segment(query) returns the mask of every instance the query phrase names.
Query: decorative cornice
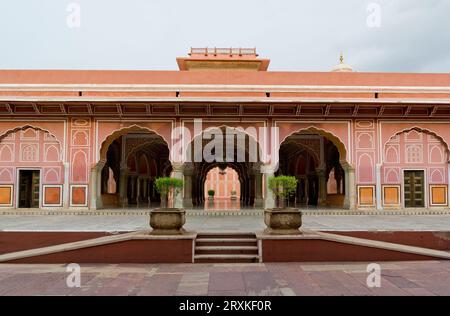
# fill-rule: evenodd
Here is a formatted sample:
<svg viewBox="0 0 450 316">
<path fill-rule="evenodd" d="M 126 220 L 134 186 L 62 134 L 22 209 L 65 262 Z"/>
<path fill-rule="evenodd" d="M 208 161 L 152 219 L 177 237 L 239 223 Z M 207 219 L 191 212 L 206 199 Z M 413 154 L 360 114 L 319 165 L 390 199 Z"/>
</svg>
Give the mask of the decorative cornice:
<svg viewBox="0 0 450 316">
<path fill-rule="evenodd" d="M 0 84 L 0 91 L 52 92 L 65 91 L 118 92 L 259 92 L 298 93 L 417 93 L 421 94 L 426 93 L 450 93 L 450 86 L 369 86 L 345 86 L 323 85 L 220 85 L 198 84 L 184 84 L 180 85 L 166 84 Z"/>
</svg>

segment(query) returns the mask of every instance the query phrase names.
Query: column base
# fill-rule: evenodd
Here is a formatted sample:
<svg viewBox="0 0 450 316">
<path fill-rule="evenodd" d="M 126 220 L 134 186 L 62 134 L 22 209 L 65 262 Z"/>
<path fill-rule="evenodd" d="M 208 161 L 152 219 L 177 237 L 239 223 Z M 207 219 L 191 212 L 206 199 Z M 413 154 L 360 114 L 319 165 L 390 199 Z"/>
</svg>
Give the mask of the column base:
<svg viewBox="0 0 450 316">
<path fill-rule="evenodd" d="M 266 199 L 264 202 L 264 208 L 267 209 L 271 209 L 275 207 L 275 201 L 272 199 Z"/>
<path fill-rule="evenodd" d="M 255 199 L 254 203 L 254 207 L 263 207 L 264 205 L 264 200 L 262 199 Z"/>
<path fill-rule="evenodd" d="M 183 207 L 186 208 L 193 208 L 193 203 L 192 199 L 184 199 L 183 202 Z"/>
</svg>

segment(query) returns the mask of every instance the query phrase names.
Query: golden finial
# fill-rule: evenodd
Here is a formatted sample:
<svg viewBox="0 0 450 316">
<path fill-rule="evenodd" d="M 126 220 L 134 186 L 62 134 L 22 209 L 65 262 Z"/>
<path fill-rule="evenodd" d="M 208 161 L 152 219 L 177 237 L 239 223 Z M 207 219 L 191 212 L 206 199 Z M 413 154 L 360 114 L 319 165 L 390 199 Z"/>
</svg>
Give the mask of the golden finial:
<svg viewBox="0 0 450 316">
<path fill-rule="evenodd" d="M 343 64 L 344 62 L 344 56 L 342 52 L 341 51 L 340 58 L 340 64 Z"/>
</svg>

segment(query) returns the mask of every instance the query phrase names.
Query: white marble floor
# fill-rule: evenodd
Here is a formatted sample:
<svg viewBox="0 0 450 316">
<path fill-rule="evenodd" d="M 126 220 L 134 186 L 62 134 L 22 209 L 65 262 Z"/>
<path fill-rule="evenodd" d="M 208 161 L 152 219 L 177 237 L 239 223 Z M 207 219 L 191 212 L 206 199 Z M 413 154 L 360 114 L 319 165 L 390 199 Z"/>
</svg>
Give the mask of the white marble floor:
<svg viewBox="0 0 450 316">
<path fill-rule="evenodd" d="M 149 228 L 148 221 L 148 215 L 93 215 L 89 216 L 73 215 L 0 215 L 0 231 L 130 231 Z M 345 215 L 333 216 L 324 215 L 314 216 L 304 215 L 304 228 L 327 231 L 374 231 L 378 230 L 383 231 L 450 231 L 450 215 L 441 215 L 425 216 L 369 215 L 349 216 Z M 186 229 L 196 231 L 255 231 L 264 229 L 263 216 L 248 216 L 241 215 L 237 216 L 187 216 Z"/>
</svg>

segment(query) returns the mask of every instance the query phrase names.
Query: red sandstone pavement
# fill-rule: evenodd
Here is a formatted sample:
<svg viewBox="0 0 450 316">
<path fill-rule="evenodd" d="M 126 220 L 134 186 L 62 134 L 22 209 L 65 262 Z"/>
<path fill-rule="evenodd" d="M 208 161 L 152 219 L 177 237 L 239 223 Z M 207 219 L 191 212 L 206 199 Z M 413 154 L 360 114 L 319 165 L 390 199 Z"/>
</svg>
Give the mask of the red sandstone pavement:
<svg viewBox="0 0 450 316">
<path fill-rule="evenodd" d="M 66 284 L 66 279 L 69 274 L 64 265 L 0 265 L 0 295 L 80 295 L 84 296 L 107 295 L 147 295 L 151 296 L 172 295 L 260 296 L 299 295 L 344 295 L 348 296 L 359 295 L 393 295 L 397 296 L 450 295 L 450 261 L 422 262 L 381 263 L 382 279 L 380 288 L 368 288 L 366 282 L 368 274 L 366 271 L 367 263 L 345 263 L 309 264 L 301 263 L 253 264 L 153 264 L 149 265 L 129 264 L 114 265 L 110 264 L 81 265 L 81 288 L 69 288 Z"/>
</svg>

